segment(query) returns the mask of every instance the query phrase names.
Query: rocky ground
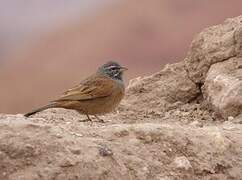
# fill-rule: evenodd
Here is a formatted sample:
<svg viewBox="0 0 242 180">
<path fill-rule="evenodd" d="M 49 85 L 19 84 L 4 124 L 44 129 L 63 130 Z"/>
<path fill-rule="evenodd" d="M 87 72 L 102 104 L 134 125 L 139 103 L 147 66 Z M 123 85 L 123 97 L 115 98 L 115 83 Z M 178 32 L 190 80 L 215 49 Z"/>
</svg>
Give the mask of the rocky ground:
<svg viewBox="0 0 242 180">
<path fill-rule="evenodd" d="M 106 123 L 94 122 L 81 122 L 86 118 L 74 111 L 61 109 L 46 110 L 30 118 L 24 118 L 22 114 L 14 115 L 0 114 L 0 179 L 21 180 L 44 179 L 55 179 L 59 180 L 68 179 L 121 179 L 188 180 L 210 180 L 241 179 L 242 175 L 242 33 L 242 16 L 235 18 L 226 20 L 223 24 L 207 28 L 194 39 L 187 57 L 179 63 L 165 66 L 160 72 L 146 77 L 140 77 L 130 81 L 125 98 L 116 112 L 102 117 Z"/>
</svg>

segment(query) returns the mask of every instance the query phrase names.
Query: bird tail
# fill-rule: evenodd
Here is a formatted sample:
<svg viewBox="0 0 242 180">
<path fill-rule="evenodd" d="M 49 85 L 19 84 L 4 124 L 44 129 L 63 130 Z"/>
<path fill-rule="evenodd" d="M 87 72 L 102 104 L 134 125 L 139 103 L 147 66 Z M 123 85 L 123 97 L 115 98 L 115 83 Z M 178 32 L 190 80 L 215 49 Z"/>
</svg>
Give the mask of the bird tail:
<svg viewBox="0 0 242 180">
<path fill-rule="evenodd" d="M 53 103 L 49 104 L 34 110 L 28 113 L 24 114 L 25 117 L 28 117 L 34 114 L 39 112 L 50 108 L 55 108 L 56 106 L 57 108 L 56 103 Z"/>
</svg>

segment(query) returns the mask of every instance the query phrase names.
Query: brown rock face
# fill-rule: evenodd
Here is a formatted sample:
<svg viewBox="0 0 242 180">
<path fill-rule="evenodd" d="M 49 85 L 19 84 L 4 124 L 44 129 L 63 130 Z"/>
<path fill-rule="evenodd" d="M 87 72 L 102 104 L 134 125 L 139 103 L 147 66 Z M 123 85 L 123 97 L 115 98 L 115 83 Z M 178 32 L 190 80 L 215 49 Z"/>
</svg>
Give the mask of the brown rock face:
<svg viewBox="0 0 242 180">
<path fill-rule="evenodd" d="M 192 43 L 191 48 L 185 61 L 186 68 L 189 76 L 192 81 L 201 85 L 205 82 L 203 89 L 204 89 L 204 95 L 206 99 L 216 112 L 225 118 L 231 116 L 235 116 L 242 112 L 242 83 L 241 79 L 242 73 L 241 66 L 242 58 L 241 60 L 242 44 L 242 16 L 235 18 L 226 20 L 223 24 L 211 27 L 206 29 L 195 38 Z"/>
<path fill-rule="evenodd" d="M 197 83 L 203 83 L 206 77 L 206 75 L 211 65 L 220 62 L 224 61 L 237 56 L 241 56 L 242 48 L 242 20 L 242 16 L 238 16 L 240 17 L 226 20 L 223 24 L 207 28 L 196 37 L 192 42 L 191 47 L 185 60 L 187 70 L 191 79 Z"/>
<path fill-rule="evenodd" d="M 157 73 L 147 77 L 141 78 L 141 77 L 131 80 L 127 89 L 126 102 L 132 106 L 136 105 L 137 101 L 142 102 L 139 107 L 139 110 L 143 111 L 148 108 L 157 109 L 157 111 L 165 111 L 168 104 L 177 102 L 178 101 L 186 103 L 197 97 L 200 92 L 199 89 L 194 82 L 190 80 L 185 69 L 184 63 L 183 62 L 164 66 L 164 69 Z"/>
<path fill-rule="evenodd" d="M 207 101 L 209 101 L 215 110 L 225 118 L 231 116 L 235 116 L 242 112 L 242 58 L 232 58 L 226 61 L 214 64 L 210 68 L 207 75 L 203 89 L 204 95 Z"/>
</svg>

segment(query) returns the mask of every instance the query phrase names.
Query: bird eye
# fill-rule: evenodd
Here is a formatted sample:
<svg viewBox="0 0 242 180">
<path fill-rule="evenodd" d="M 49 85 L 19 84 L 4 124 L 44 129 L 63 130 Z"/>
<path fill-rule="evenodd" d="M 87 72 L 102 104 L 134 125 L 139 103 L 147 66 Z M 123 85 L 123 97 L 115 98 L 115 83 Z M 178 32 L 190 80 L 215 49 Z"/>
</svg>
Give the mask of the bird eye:
<svg viewBox="0 0 242 180">
<path fill-rule="evenodd" d="M 119 69 L 117 67 L 113 66 L 112 66 L 108 68 L 109 70 L 113 71 Z"/>
</svg>

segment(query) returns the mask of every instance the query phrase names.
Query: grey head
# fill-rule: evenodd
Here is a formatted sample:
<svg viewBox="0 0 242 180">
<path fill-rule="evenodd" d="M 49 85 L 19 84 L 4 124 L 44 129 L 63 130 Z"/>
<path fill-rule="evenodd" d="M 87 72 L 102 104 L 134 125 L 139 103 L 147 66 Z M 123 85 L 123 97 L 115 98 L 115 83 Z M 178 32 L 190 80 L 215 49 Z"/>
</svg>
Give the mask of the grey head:
<svg viewBox="0 0 242 180">
<path fill-rule="evenodd" d="M 105 75 L 115 80 L 121 80 L 121 81 L 123 80 L 122 75 L 123 77 L 123 73 L 126 69 L 127 71 L 127 68 L 120 66 L 117 62 L 111 61 L 108 62 L 104 64 L 100 67 L 99 67 L 97 72 L 101 74 Z"/>
</svg>

